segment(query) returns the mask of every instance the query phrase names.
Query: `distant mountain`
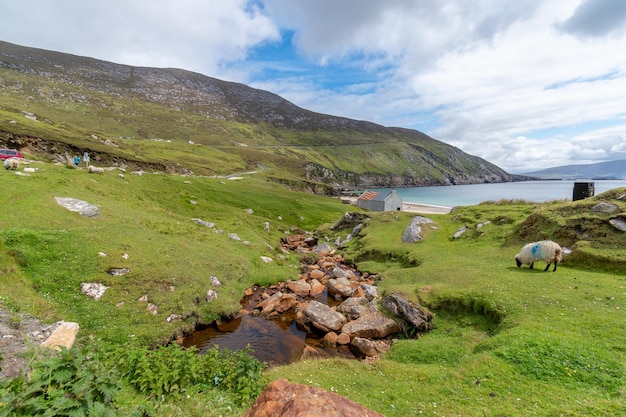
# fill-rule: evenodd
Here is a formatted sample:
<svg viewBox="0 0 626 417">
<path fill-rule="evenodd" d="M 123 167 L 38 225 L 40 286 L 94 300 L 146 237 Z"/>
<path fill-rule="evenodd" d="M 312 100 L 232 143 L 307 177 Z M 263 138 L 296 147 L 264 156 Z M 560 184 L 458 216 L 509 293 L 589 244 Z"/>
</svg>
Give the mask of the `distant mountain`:
<svg viewBox="0 0 626 417">
<path fill-rule="evenodd" d="M 607 162 L 588 164 L 572 165 L 560 166 L 532 172 L 525 173 L 524 175 L 545 179 L 595 179 L 599 180 L 604 179 L 626 179 L 626 160 L 616 160 Z"/>
<path fill-rule="evenodd" d="M 0 147 L 9 146 L 35 153 L 57 154 L 89 152 L 97 163 L 147 167 L 174 172 L 220 175 L 263 167 L 265 174 L 271 179 L 316 192 L 328 192 L 329 189 L 464 184 L 521 180 L 523 176 L 509 174 L 495 165 L 415 130 L 386 127 L 373 123 L 318 113 L 303 109 L 273 93 L 179 69 L 135 67 L 67 54 L 20 46 L 0 41 Z"/>
</svg>

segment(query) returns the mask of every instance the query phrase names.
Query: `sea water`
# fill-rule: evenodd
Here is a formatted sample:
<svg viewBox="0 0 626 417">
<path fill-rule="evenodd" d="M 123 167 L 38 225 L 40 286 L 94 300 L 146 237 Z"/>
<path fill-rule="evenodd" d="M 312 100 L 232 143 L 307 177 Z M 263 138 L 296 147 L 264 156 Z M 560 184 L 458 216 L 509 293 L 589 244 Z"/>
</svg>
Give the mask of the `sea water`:
<svg viewBox="0 0 626 417">
<path fill-rule="evenodd" d="M 573 200 L 574 182 L 594 182 L 595 196 L 612 188 L 626 187 L 626 179 L 622 180 L 580 180 L 576 181 L 566 180 L 531 181 L 447 186 L 438 186 L 403 188 L 395 188 L 396 192 L 405 202 L 409 202 L 451 207 L 473 205 L 486 201 L 497 201 L 503 199 L 513 200 L 518 199 L 535 202 L 543 202 L 555 200 Z M 387 191 L 391 188 L 383 188 L 375 191 Z"/>
</svg>

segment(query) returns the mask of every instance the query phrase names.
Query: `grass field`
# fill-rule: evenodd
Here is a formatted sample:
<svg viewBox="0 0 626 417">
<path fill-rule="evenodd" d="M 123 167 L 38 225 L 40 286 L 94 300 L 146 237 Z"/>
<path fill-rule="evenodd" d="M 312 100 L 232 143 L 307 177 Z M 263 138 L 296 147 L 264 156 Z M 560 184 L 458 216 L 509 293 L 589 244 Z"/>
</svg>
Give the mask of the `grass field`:
<svg viewBox="0 0 626 417">
<path fill-rule="evenodd" d="M 602 226 L 609 216 L 588 211 L 595 202 L 608 199 L 626 212 L 626 203 L 615 199 L 620 190 L 588 201 L 533 204 L 517 201 L 462 207 L 449 214 L 428 216 L 436 223 L 426 230 L 424 241 L 408 244 L 400 240 L 414 213 L 374 213 L 359 239 L 352 241 L 341 251 L 362 270 L 379 274 L 382 294 L 400 293 L 434 312 L 434 329 L 415 340 L 399 339 L 385 357 L 372 364 L 341 359 L 304 361 L 263 371 L 263 381 L 281 378 L 334 391 L 388 416 L 626 416 L 626 334 L 624 330 L 626 303 L 626 247 L 624 233 Z M 43 162 L 32 162 L 39 170 L 27 177 L 3 170 L 0 175 L 5 203 L 0 214 L 0 298 L 2 309 L 35 314 L 49 322 L 64 320 L 80 322 L 79 343 L 87 343 L 92 337 L 114 346 L 132 342 L 152 347 L 183 333 L 199 321 L 209 321 L 238 310 L 243 291 L 254 284 L 265 285 L 298 276 L 299 255 L 281 253 L 279 238 L 298 230 L 310 231 L 334 241 L 337 233 L 328 227 L 350 209 L 335 199 L 290 191 L 275 183 L 266 181 L 264 172 L 233 180 L 215 177 L 188 177 L 149 173 L 139 176 L 108 171 L 102 176 Z M 195 416 L 242 415 L 243 409 L 210 392 L 163 403 L 152 415 Z M 526 242 L 551 237 L 574 251 L 555 272 L 544 272 L 542 262 L 533 269 L 515 267 L 514 256 Z M 99 206 L 101 218 L 84 218 L 57 205 L 53 197 L 74 197 Z M 81 282 L 99 282 L 109 287 L 102 299 L 94 300 L 80 293 Z M 124 386 L 117 399 L 122 411 L 147 400 Z M 214 302 L 203 301 L 212 275 L 223 283 Z M 156 317 L 147 311 L 142 294 L 159 307 Z M 127 276 L 112 276 L 106 272 L 112 268 L 129 268 Z M 187 320 L 166 322 L 171 313 L 188 316 Z M 216 224 L 212 229 L 194 223 L 194 217 Z M 451 237 L 464 225 L 468 230 L 459 240 Z M 271 263 L 262 262 L 261 255 L 273 258 Z M 229 238 L 234 232 L 241 240 Z"/>
</svg>

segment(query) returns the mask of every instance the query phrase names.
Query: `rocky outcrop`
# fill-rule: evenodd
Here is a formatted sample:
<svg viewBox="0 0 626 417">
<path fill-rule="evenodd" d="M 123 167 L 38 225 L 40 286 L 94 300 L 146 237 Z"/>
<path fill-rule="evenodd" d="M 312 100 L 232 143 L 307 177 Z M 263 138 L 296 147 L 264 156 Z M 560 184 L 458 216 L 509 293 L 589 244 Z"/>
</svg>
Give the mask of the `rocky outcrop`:
<svg viewBox="0 0 626 417">
<path fill-rule="evenodd" d="M 248 410 L 244 413 L 244 417 L 299 417 L 303 416 L 310 417 L 386 417 L 374 411 L 370 410 L 359 404 L 335 393 L 329 392 L 317 387 L 291 383 L 285 379 L 278 379 L 269 384 Z"/>
</svg>

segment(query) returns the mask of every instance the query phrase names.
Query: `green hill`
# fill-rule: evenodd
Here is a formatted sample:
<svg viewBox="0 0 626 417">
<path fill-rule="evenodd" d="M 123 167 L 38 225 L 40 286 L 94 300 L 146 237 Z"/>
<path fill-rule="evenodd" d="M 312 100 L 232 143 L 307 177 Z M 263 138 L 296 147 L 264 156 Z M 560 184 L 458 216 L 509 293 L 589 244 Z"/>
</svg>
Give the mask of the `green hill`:
<svg viewBox="0 0 626 417">
<path fill-rule="evenodd" d="M 511 175 L 494 165 L 414 130 L 384 127 L 376 124 L 316 113 L 300 108 L 272 93 L 182 70 L 134 67 L 0 42 L 0 146 L 16 147 L 30 153 L 52 157 L 57 152 L 81 153 L 88 151 L 102 164 L 160 169 L 175 172 L 192 172 L 198 175 L 225 175 L 262 166 L 270 169 L 272 178 L 305 189 L 328 193 L 343 188 L 461 184 L 510 181 L 521 177 Z"/>
</svg>

